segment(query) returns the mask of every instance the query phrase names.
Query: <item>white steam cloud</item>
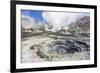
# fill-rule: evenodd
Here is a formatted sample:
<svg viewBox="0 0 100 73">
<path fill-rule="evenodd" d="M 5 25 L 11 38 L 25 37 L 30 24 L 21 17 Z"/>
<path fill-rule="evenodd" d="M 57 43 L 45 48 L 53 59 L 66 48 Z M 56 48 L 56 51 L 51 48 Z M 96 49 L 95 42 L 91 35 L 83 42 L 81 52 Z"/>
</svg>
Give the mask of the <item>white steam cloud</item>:
<svg viewBox="0 0 100 73">
<path fill-rule="evenodd" d="M 65 12 L 44 12 L 43 11 L 42 16 L 47 23 L 47 25 L 45 22 L 41 21 L 36 21 L 35 18 L 31 17 L 27 15 L 22 15 L 22 21 L 21 25 L 22 23 L 22 28 L 27 29 L 32 29 L 30 28 L 35 29 L 37 29 L 42 27 L 43 26 L 44 26 L 46 31 L 49 31 L 56 32 L 62 29 L 62 28 L 66 30 L 68 29 L 68 25 L 73 22 L 74 22 L 79 18 L 83 16 L 85 16 L 89 14 L 79 13 L 73 13 L 69 12 L 71 13 Z M 50 29 L 48 29 L 48 26 L 52 26 L 52 28 Z"/>
<path fill-rule="evenodd" d="M 77 17 L 81 14 L 77 13 L 73 13 L 59 12 L 43 12 L 42 17 L 43 15 L 43 17 L 49 24 L 50 25 L 53 27 L 52 31 L 55 32 L 59 30 L 63 27 L 63 28 L 68 29 L 68 27 L 67 27 L 71 22 L 75 22 L 77 19 Z"/>
</svg>

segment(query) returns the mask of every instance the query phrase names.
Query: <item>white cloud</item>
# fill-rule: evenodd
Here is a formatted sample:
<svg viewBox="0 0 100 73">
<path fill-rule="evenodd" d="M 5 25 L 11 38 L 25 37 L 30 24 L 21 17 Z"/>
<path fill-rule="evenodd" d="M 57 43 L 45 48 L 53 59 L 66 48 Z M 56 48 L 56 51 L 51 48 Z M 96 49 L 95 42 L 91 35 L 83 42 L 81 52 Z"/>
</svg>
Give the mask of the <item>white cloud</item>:
<svg viewBox="0 0 100 73">
<path fill-rule="evenodd" d="M 34 29 L 38 29 L 42 27 L 43 26 L 43 22 L 39 21 L 36 21 L 35 18 L 33 18 L 27 15 L 26 17 L 26 15 L 22 15 L 22 23 L 21 24 L 24 29 L 30 29 L 30 28 Z M 44 25 L 45 25 L 45 24 L 44 23 Z"/>
<path fill-rule="evenodd" d="M 49 24 L 53 26 L 53 29 L 51 30 L 56 31 L 61 29 L 61 27 L 68 28 L 67 26 L 72 22 L 75 22 L 77 19 L 81 14 L 82 13 L 75 13 L 61 12 L 43 12 L 42 17 L 43 15 L 43 17 Z"/>
<path fill-rule="evenodd" d="M 22 15 L 22 23 L 21 23 L 23 28 L 27 29 L 32 28 L 34 27 L 32 26 L 34 26 L 36 22 L 35 21 L 32 17 L 24 15 Z"/>
</svg>

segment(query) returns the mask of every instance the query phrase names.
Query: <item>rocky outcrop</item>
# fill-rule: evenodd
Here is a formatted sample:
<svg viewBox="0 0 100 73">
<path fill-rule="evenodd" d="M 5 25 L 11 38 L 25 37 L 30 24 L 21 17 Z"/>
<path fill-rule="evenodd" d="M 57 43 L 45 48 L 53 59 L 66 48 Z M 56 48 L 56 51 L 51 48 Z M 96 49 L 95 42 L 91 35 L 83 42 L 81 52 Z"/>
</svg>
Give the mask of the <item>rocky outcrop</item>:
<svg viewBox="0 0 100 73">
<path fill-rule="evenodd" d="M 71 23 L 69 26 L 69 32 L 73 33 L 74 34 L 89 33 L 90 33 L 90 16 L 86 16 L 78 18 L 76 22 L 75 23 Z"/>
</svg>

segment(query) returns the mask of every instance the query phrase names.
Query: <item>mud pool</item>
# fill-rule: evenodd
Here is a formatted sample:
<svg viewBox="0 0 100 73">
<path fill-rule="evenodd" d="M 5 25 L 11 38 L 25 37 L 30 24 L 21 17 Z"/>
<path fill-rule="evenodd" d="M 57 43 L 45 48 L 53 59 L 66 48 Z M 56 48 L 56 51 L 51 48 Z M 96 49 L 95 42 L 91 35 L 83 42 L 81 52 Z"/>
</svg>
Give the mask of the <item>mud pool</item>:
<svg viewBox="0 0 100 73">
<path fill-rule="evenodd" d="M 65 36 L 49 35 L 39 35 L 37 36 L 33 36 L 22 38 L 21 49 L 21 59 L 22 63 L 29 63 L 49 61 L 64 61 L 79 60 L 89 60 L 90 58 L 90 52 L 89 37 L 84 37 L 76 36 L 78 37 Z"/>
</svg>

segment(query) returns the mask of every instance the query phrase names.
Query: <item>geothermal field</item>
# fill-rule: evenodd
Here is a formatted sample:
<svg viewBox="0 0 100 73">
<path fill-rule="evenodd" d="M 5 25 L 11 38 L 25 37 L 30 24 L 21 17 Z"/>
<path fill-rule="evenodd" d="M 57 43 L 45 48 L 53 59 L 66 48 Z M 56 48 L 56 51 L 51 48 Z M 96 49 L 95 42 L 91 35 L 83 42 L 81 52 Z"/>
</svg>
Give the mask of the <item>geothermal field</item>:
<svg viewBox="0 0 100 73">
<path fill-rule="evenodd" d="M 88 37 L 84 37 L 82 38 L 81 36 L 71 37 L 66 35 L 62 35 L 62 36 L 51 34 L 45 33 L 41 35 L 36 35 L 35 37 L 35 35 L 28 37 L 22 39 L 22 62 L 26 63 L 29 62 L 36 62 L 51 61 L 62 61 L 67 60 L 65 61 L 74 60 L 89 60 L 90 58 L 90 52 L 89 41 Z"/>
<path fill-rule="evenodd" d="M 82 60 L 89 60 L 90 58 L 90 18 L 89 14 L 81 13 L 80 14 L 74 13 L 63 13 L 47 12 L 43 12 L 41 13 L 43 17 L 47 22 L 43 22 L 43 20 L 40 21 L 35 19 L 35 16 L 33 20 L 33 18 L 24 14 L 23 14 L 22 18 L 21 37 L 21 62 L 24 63 L 44 62 L 47 61 L 51 62 L 54 61 L 65 61 Z"/>
</svg>

